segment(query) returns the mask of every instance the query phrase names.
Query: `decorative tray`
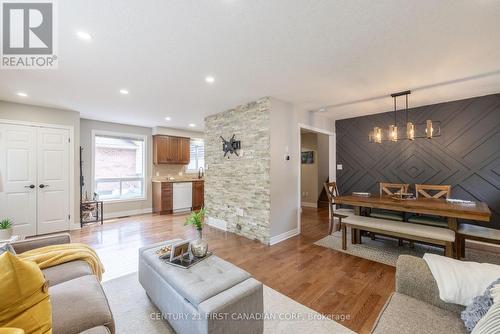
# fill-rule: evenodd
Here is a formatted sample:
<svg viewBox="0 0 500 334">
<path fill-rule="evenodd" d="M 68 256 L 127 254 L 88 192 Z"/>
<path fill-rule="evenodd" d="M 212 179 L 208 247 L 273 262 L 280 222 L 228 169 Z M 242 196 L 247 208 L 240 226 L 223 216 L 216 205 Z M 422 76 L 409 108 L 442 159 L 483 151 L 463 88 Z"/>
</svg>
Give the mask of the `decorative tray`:
<svg viewBox="0 0 500 334">
<path fill-rule="evenodd" d="M 212 254 L 211 252 L 207 252 L 207 253 L 204 257 L 200 258 L 195 257 L 191 254 L 187 254 L 172 261 L 169 260 L 171 259 L 163 259 L 165 263 L 174 266 L 185 269 L 187 269 L 204 260 L 211 256 Z"/>
<path fill-rule="evenodd" d="M 393 196 L 391 196 L 392 199 L 399 200 L 416 200 L 416 198 L 413 193 L 398 193 Z"/>
</svg>

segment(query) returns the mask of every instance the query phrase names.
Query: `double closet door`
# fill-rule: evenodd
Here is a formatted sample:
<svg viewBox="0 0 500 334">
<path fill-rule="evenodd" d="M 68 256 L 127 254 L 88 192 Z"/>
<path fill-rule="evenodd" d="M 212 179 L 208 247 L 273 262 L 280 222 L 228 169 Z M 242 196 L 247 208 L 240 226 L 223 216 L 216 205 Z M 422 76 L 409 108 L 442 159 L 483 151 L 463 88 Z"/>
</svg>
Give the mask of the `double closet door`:
<svg viewBox="0 0 500 334">
<path fill-rule="evenodd" d="M 69 170 L 70 166 L 69 155 L 69 130 L 56 128 L 18 125 L 0 123 L 0 219 L 9 218 L 13 221 L 14 234 L 29 236 L 69 230 L 70 212 L 69 197 Z"/>
</svg>

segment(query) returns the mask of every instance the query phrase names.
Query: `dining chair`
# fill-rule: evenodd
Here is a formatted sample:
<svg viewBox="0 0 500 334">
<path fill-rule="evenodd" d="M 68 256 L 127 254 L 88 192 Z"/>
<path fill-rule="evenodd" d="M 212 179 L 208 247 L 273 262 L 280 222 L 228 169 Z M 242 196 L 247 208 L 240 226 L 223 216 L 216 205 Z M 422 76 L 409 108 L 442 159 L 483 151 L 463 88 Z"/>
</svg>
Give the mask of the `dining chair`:
<svg viewBox="0 0 500 334">
<path fill-rule="evenodd" d="M 336 231 L 340 230 L 341 222 L 342 218 L 345 218 L 350 215 L 354 215 L 354 211 L 351 209 L 341 208 L 337 208 L 338 205 L 334 204 L 334 198 L 340 195 L 337 187 L 336 182 L 325 182 L 324 185 L 329 202 L 330 216 L 329 235 L 331 235 L 334 229 L 335 222 L 335 218 L 337 218 L 339 222 L 338 227 L 339 228 L 335 228 L 335 232 Z"/>
<path fill-rule="evenodd" d="M 380 196 L 394 196 L 398 194 L 404 193 L 408 192 L 409 184 L 380 182 L 379 185 L 379 190 Z M 386 210 L 377 210 L 369 214 L 371 217 L 396 221 L 404 221 L 405 215 L 403 212 L 398 212 Z M 398 238 L 398 245 L 401 246 L 403 245 L 403 240 Z M 376 236 L 373 232 L 370 235 L 372 240 L 375 240 Z"/>
<path fill-rule="evenodd" d="M 450 198 L 451 192 L 451 186 L 449 185 L 430 185 L 416 184 L 415 187 L 416 193 L 416 197 L 422 196 L 426 198 L 432 198 L 436 199 L 441 198 L 446 198 L 446 199 Z M 432 192 L 435 191 L 435 193 L 429 193 Z"/>
<path fill-rule="evenodd" d="M 400 193 L 406 193 L 408 190 L 409 184 L 380 182 L 379 185 L 380 196 L 394 196 Z M 392 220 L 399 221 L 404 221 L 404 213 L 385 210 L 381 210 L 379 211 L 371 212 L 370 215 L 372 217 Z"/>
<path fill-rule="evenodd" d="M 430 185 L 416 184 L 415 187 L 416 194 L 416 198 L 440 199 L 444 198 L 446 199 L 450 198 L 451 192 L 451 185 Z M 447 228 L 448 224 L 447 219 L 442 217 L 425 215 L 412 215 L 408 220 L 408 222 L 418 224 Z"/>
<path fill-rule="evenodd" d="M 380 196 L 385 195 L 393 196 L 401 193 L 405 193 L 408 191 L 409 185 L 410 184 L 392 183 L 380 182 L 379 185 Z"/>
</svg>

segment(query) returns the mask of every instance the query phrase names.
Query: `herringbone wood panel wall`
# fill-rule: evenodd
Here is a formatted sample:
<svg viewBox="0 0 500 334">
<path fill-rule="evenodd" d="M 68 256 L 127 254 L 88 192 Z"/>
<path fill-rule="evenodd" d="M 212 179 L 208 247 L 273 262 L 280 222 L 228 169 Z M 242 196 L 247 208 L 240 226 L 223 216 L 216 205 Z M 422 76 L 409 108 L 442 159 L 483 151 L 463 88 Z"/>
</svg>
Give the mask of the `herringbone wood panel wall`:
<svg viewBox="0 0 500 334">
<path fill-rule="evenodd" d="M 412 142 L 406 140 L 395 143 L 387 142 L 376 144 L 368 142 L 368 132 L 375 126 L 386 128 L 394 119 L 394 113 L 390 112 L 336 121 L 337 151 L 337 163 L 343 165 L 343 169 L 337 172 L 337 180 L 340 192 L 346 194 L 355 191 L 368 191 L 377 194 L 379 181 L 430 184 L 452 184 L 452 197 L 456 198 L 487 202 L 492 212 L 492 223 L 483 225 L 500 229 L 500 94 L 486 96 L 409 109 L 409 119 L 417 123 L 423 123 L 427 119 L 441 121 L 441 136 L 433 139 L 418 139 Z M 398 112 L 397 117 L 399 126 L 403 126 L 405 121 L 404 112 Z"/>
</svg>

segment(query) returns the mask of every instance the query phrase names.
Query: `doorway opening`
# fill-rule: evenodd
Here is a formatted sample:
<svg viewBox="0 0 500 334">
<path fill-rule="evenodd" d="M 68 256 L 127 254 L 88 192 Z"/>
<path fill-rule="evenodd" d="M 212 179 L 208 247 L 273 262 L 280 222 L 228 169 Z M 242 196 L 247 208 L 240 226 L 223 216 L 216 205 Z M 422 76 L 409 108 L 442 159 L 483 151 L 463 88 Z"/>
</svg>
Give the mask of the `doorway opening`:
<svg viewBox="0 0 500 334">
<path fill-rule="evenodd" d="M 334 138 L 333 133 L 309 127 L 300 126 L 300 161 L 299 176 L 300 180 L 299 185 L 299 204 L 300 210 L 299 225 L 299 229 L 303 235 L 316 235 L 322 227 L 328 228 L 328 209 L 329 211 L 328 199 L 324 187 L 324 183 L 336 179 L 331 171 L 334 164 Z M 317 224 L 325 220 L 325 224 Z"/>
</svg>

